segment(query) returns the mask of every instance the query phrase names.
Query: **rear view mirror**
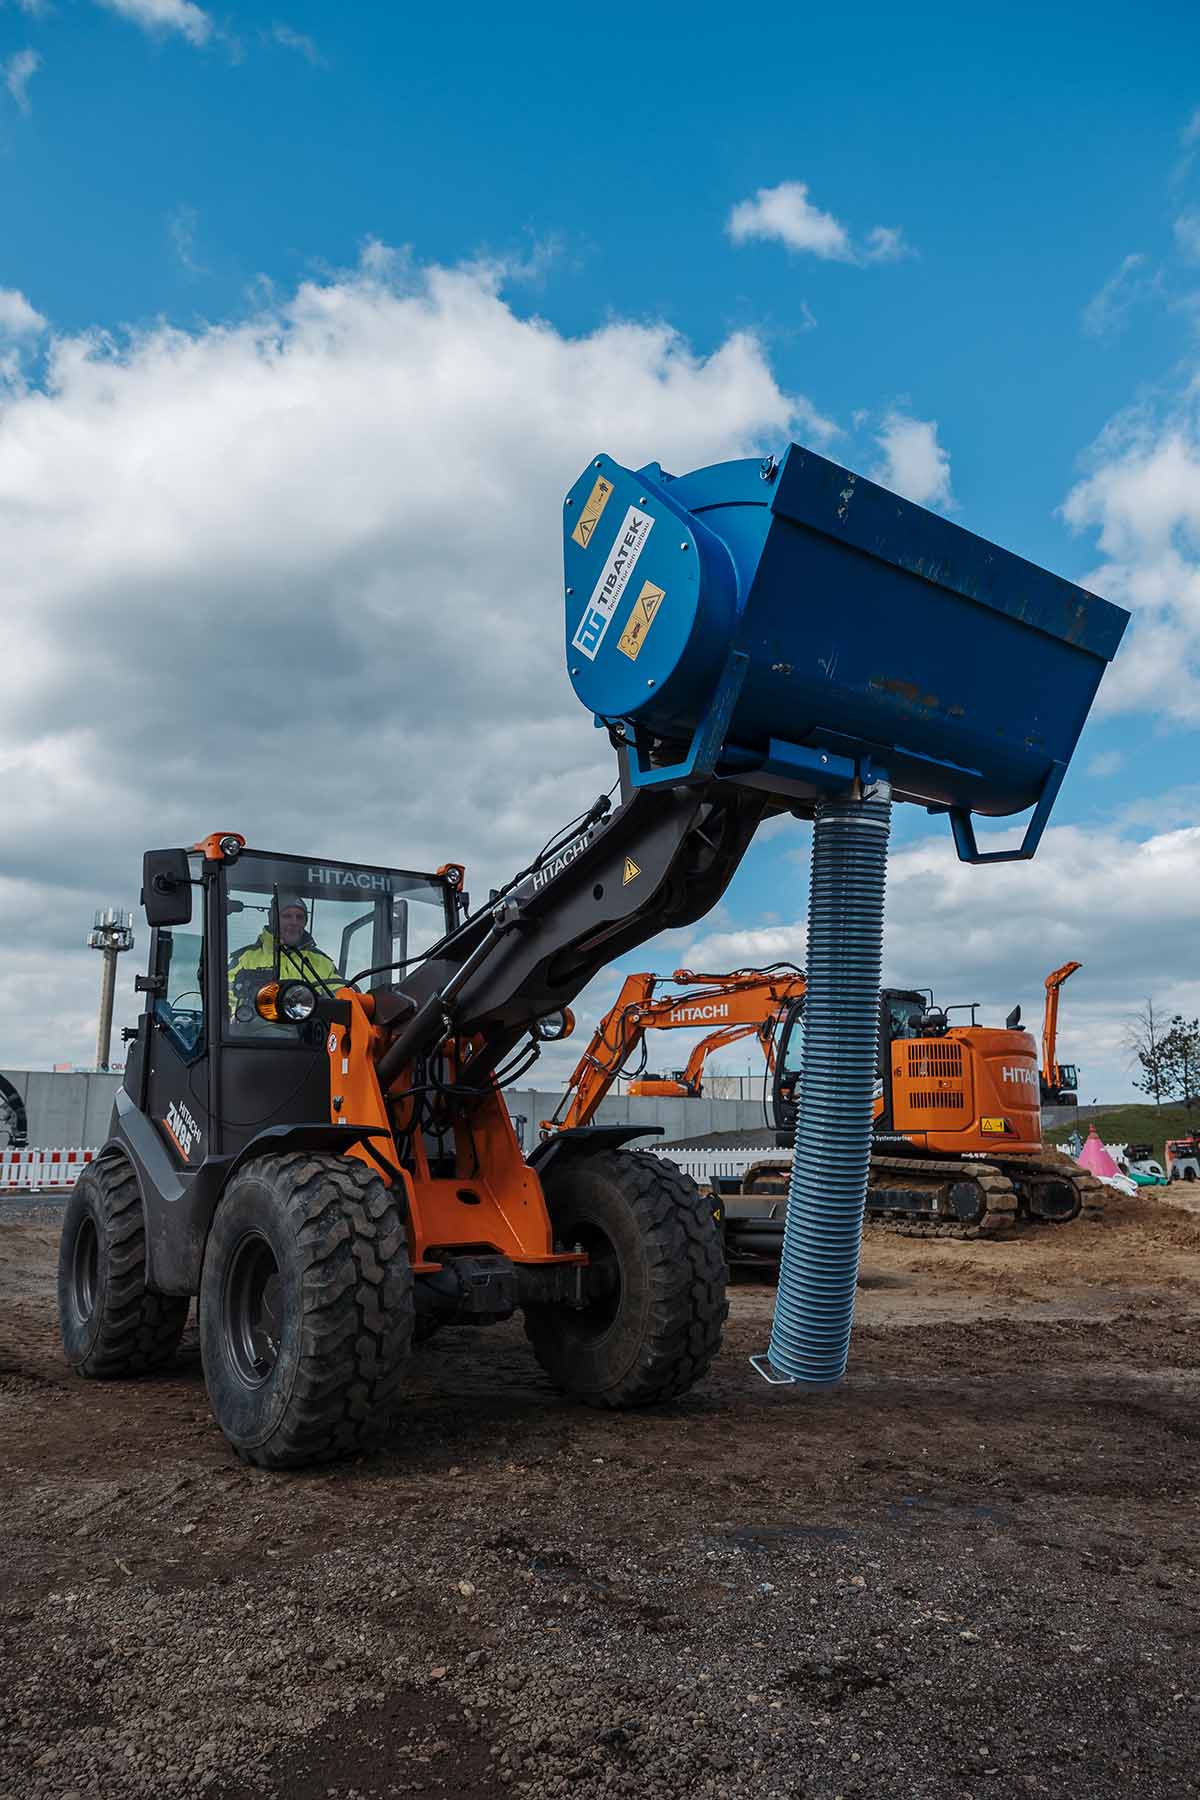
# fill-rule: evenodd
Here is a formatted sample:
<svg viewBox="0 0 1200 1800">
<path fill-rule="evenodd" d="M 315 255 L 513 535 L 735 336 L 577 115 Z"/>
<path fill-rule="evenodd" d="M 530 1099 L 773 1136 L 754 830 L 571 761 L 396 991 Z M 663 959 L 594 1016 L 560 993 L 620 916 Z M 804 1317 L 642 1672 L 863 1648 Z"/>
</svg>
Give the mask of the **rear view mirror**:
<svg viewBox="0 0 1200 1800">
<path fill-rule="evenodd" d="M 183 848 L 146 852 L 143 859 L 142 901 L 148 924 L 153 927 L 169 927 L 189 923 L 192 916 L 192 897 L 190 871 L 187 852 Z"/>
</svg>

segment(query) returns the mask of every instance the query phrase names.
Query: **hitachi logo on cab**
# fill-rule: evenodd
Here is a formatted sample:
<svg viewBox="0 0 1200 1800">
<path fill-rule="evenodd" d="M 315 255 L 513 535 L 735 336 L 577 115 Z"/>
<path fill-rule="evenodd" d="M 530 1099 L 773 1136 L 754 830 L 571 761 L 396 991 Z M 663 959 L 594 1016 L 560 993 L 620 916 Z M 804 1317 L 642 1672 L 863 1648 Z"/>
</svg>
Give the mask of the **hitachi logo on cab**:
<svg viewBox="0 0 1200 1800">
<path fill-rule="evenodd" d="M 353 888 L 357 890 L 386 893 L 392 892 L 392 880 L 388 875 L 363 870 L 325 866 L 309 865 L 307 871 L 308 882 L 331 886 Z"/>
<path fill-rule="evenodd" d="M 1002 1078 L 1006 1081 L 1014 1084 L 1035 1087 L 1039 1085 L 1037 1072 L 1033 1068 L 1023 1065 L 1003 1065 L 1001 1069 Z"/>
</svg>

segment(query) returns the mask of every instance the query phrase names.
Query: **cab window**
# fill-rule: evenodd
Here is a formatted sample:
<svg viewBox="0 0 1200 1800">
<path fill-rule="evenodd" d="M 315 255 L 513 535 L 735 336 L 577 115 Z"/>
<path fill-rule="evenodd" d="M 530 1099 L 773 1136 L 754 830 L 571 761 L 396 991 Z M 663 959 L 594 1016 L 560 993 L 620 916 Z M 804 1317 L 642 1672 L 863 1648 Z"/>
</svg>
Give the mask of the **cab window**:
<svg viewBox="0 0 1200 1800">
<path fill-rule="evenodd" d="M 205 1045 L 203 998 L 203 935 L 199 932 L 186 929 L 160 929 L 157 938 L 157 969 L 165 979 L 166 992 L 154 1001 L 154 1015 L 156 1022 L 185 1060 L 191 1061 L 201 1054 Z"/>
</svg>

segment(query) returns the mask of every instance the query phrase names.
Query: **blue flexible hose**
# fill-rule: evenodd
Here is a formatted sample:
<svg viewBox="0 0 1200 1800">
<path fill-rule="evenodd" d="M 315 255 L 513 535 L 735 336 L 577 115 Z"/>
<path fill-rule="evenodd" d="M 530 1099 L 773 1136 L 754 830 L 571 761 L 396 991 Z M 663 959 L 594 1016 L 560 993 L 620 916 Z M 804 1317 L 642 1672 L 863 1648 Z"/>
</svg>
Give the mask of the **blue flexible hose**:
<svg viewBox="0 0 1200 1800">
<path fill-rule="evenodd" d="M 817 808 L 812 845 L 803 1047 L 794 1156 L 776 1304 L 767 1357 L 754 1363 L 767 1378 L 823 1388 L 841 1381 L 847 1366 L 868 1179 L 877 1060 L 883 923 L 891 798 L 827 801 Z"/>
</svg>

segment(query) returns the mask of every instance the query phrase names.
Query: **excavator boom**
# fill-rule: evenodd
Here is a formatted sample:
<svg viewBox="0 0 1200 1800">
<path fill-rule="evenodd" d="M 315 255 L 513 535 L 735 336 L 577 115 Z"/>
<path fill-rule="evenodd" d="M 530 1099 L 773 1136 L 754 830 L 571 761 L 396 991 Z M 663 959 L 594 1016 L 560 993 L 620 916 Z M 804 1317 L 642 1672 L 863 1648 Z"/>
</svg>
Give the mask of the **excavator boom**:
<svg viewBox="0 0 1200 1800">
<path fill-rule="evenodd" d="M 1082 965 L 1079 961 L 1069 961 L 1045 977 L 1045 999 L 1042 1038 L 1041 1090 L 1044 1103 L 1054 1103 L 1062 1098 L 1065 1089 L 1074 1087 L 1074 1069 L 1070 1071 L 1072 1079 L 1065 1081 L 1066 1070 L 1060 1067 L 1056 1059 L 1059 994 L 1061 987 Z"/>
<path fill-rule="evenodd" d="M 650 1030 L 692 1029 L 711 1022 L 717 1027 L 694 1048 L 682 1081 L 659 1085 L 643 1092 L 696 1093 L 706 1057 L 715 1049 L 753 1033 L 762 1037 L 771 1067 L 768 1029 L 786 1008 L 805 993 L 805 977 L 792 965 L 775 965 L 766 969 L 739 969 L 726 975 L 698 974 L 686 969 L 675 970 L 673 978 L 677 991 L 655 995 L 665 979 L 646 973 L 627 976 L 616 1001 L 600 1023 L 569 1080 L 557 1115 L 543 1126 L 545 1134 L 587 1126 L 617 1078 Z"/>
</svg>

